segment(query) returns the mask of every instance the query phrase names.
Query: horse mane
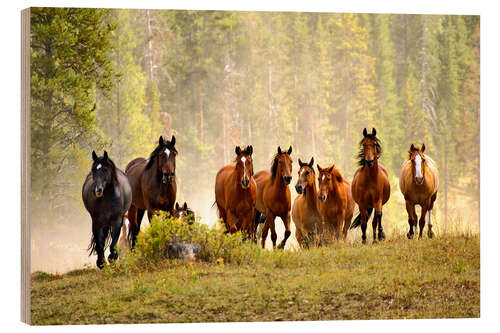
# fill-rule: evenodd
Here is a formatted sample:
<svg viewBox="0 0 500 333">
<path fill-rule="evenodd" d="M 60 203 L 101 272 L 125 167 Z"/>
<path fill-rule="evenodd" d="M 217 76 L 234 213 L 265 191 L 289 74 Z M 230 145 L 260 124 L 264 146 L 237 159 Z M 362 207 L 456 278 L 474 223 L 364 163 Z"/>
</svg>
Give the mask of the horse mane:
<svg viewBox="0 0 500 333">
<path fill-rule="evenodd" d="M 279 153 L 276 153 L 273 158 L 272 164 L 271 167 L 271 180 L 274 181 L 275 177 L 276 177 L 278 165 L 279 159 Z"/>
<path fill-rule="evenodd" d="M 118 183 L 117 172 L 118 168 L 117 170 L 116 166 L 112 160 L 108 157 L 107 160 L 108 164 L 109 163 L 111 171 L 111 175 L 113 183 L 114 184 Z M 101 160 L 98 160 L 93 162 L 93 167 L 94 165 L 94 164 L 103 163 Z"/>
<path fill-rule="evenodd" d="M 152 153 L 151 153 L 145 168 L 147 171 L 153 165 L 156 160 L 156 159 L 163 149 L 167 148 L 177 153 L 177 151 L 174 146 L 173 148 L 171 145 L 167 144 L 168 145 L 159 145 L 154 149 Z M 168 143 L 170 143 L 169 140 Z"/>
<path fill-rule="evenodd" d="M 359 143 L 359 151 L 357 156 L 358 164 L 359 166 L 363 166 L 365 165 L 364 154 L 364 149 L 362 145 L 363 141 L 366 138 L 363 138 Z M 373 135 L 369 134 L 365 137 L 375 141 L 375 148 L 377 153 L 377 157 L 380 157 L 382 154 L 382 150 L 381 141 L 375 136 L 371 136 Z"/>
<path fill-rule="evenodd" d="M 340 174 L 339 170 L 337 170 L 334 166 L 331 171 L 332 175 L 341 183 L 342 183 L 344 179 L 342 175 Z"/>
</svg>

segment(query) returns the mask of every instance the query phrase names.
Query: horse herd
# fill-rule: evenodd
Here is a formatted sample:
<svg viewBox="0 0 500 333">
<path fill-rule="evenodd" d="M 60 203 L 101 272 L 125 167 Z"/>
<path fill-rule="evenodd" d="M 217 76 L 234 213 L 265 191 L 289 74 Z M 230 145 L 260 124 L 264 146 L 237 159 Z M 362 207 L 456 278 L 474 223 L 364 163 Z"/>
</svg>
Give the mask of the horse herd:
<svg viewBox="0 0 500 333">
<path fill-rule="evenodd" d="M 307 164 L 299 158 L 298 178 L 295 188 L 298 194 L 292 205 L 289 186 L 292 179 L 292 146 L 287 150 L 278 149 L 272 160 L 271 169 L 253 173 L 252 145 L 243 148 L 236 146 L 234 163 L 223 167 L 217 173 L 215 183 L 215 204 L 228 233 L 241 231 L 256 243 L 258 227 L 261 223 L 261 244 L 263 248 L 270 230 L 272 245 L 276 248 L 275 218 L 280 217 L 285 227 L 284 237 L 277 248 L 284 248 L 291 233 L 290 226 L 292 217 L 296 228 L 296 239 L 302 248 L 325 244 L 347 236 L 348 230 L 361 226 L 362 242 L 366 244 L 366 231 L 369 218 L 375 209 L 372 224 L 374 241 L 386 239 L 382 223 L 382 207 L 390 198 L 390 186 L 387 170 L 377 161 L 383 152 L 374 127 L 370 134 L 365 127 L 359 146 L 358 167 L 350 184 L 334 165 L 324 168 L 316 164 L 318 175 L 318 188 L 316 184 L 316 175 L 313 156 Z M 175 159 L 178 153 L 175 147 L 175 136 L 169 141 L 160 136 L 158 144 L 148 158 L 137 158 L 128 163 L 124 172 L 117 168 L 105 150 L 102 158 L 92 152 L 93 164 L 81 190 L 84 204 L 92 219 L 92 236 L 89 248 L 90 254 L 97 253 L 97 267 L 102 268 L 104 264 L 104 251 L 111 237 L 109 261 L 116 260 L 118 256 L 116 247 L 122 228 L 133 249 L 144 213 L 147 212 L 150 221 L 155 211 L 160 210 L 181 218 L 187 213 L 194 215 L 185 202 L 181 207 L 176 201 Z M 421 205 L 422 211 L 419 221 L 419 239 L 422 235 L 428 214 L 428 237 L 433 237 L 432 224 L 432 212 L 439 184 L 439 176 L 435 162 L 425 152 L 425 144 L 420 149 L 412 144 L 408 152 L 409 156 L 403 163 L 399 179 L 400 188 L 406 201 L 409 229 L 407 237 L 411 239 L 416 231 L 418 217 L 415 211 L 415 205 Z M 358 216 L 352 221 L 356 204 L 360 210 Z M 125 215 L 129 222 L 124 225 Z"/>
</svg>

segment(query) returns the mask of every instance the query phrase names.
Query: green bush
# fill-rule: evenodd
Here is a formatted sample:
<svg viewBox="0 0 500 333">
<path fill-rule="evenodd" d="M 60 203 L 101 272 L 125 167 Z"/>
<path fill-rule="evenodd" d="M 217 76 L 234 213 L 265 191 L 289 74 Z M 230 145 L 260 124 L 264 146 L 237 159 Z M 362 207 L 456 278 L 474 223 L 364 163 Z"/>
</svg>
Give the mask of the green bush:
<svg viewBox="0 0 500 333">
<path fill-rule="evenodd" d="M 151 225 L 144 234 L 139 234 L 137 240 L 135 249 L 121 259 L 117 266 L 133 268 L 134 267 L 140 267 L 145 268 L 154 267 L 167 262 L 178 262 L 178 260 L 168 260 L 166 251 L 168 243 L 193 243 L 201 246 L 201 252 L 197 255 L 197 259 L 202 261 L 221 264 L 225 263 L 248 264 L 256 263 L 262 255 L 264 251 L 257 245 L 249 241 L 245 241 L 241 232 L 233 234 L 227 234 L 222 230 L 196 222 L 189 224 L 185 221 L 170 217 L 169 214 L 162 213 L 155 215 L 152 220 Z"/>
</svg>

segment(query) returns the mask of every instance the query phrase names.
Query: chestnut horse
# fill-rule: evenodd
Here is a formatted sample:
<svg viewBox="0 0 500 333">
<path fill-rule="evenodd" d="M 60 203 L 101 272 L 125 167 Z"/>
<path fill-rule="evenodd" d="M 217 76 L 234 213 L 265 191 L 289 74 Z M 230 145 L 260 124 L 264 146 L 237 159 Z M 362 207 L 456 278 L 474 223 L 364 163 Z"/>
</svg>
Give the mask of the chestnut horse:
<svg viewBox="0 0 500 333">
<path fill-rule="evenodd" d="M 417 225 L 417 215 L 415 211 L 415 205 L 420 205 L 422 209 L 419 224 L 419 238 L 421 238 L 425 224 L 425 216 L 428 212 L 428 237 L 431 238 L 435 235 L 432 230 L 432 211 L 437 194 L 439 183 L 439 175 L 437 167 L 434 161 L 428 156 L 424 154 L 425 148 L 425 143 L 419 149 L 412 144 L 409 151 L 409 159 L 404 162 L 400 174 L 399 183 L 401 191 L 404 196 L 406 203 L 406 207 L 409 217 L 408 221 L 410 229 L 407 235 L 409 239 L 413 238 L 414 233 L 414 229 Z"/>
<path fill-rule="evenodd" d="M 382 151 L 379 139 L 376 136 L 376 131 L 373 127 L 372 133 L 368 135 L 366 128 L 363 131 L 363 138 L 360 142 L 360 152 L 358 156 L 360 166 L 355 173 L 352 183 L 352 193 L 354 200 L 358 205 L 360 213 L 352 224 L 351 229 L 361 225 L 363 243 L 366 243 L 366 233 L 367 223 L 373 209 L 375 209 L 375 214 L 372 222 L 373 232 L 373 240 L 376 241 L 376 232 L 378 226 L 378 239 L 381 240 L 385 239 L 385 234 L 382 225 L 382 206 L 389 200 L 390 194 L 390 185 L 387 171 L 378 161 Z"/>
<path fill-rule="evenodd" d="M 345 239 L 352 220 L 355 204 L 351 194 L 351 186 L 342 176 L 338 170 L 333 165 L 327 168 L 321 168 L 318 164 L 317 166 L 319 173 L 318 177 L 319 187 L 318 197 L 319 201 L 318 207 L 324 230 L 323 235 L 327 244 L 332 237 L 336 240 L 340 239 L 341 235 Z"/>
<path fill-rule="evenodd" d="M 141 222 L 146 209 L 150 223 L 155 210 L 160 210 L 172 213 L 176 197 L 176 193 L 177 187 L 175 178 L 176 156 L 178 152 L 175 147 L 175 138 L 173 135 L 171 141 L 166 141 L 160 136 L 158 145 L 150 155 L 149 159 L 140 157 L 133 160 L 128 164 L 125 170 L 129 180 L 132 190 L 132 202 L 128 214 L 132 235 L 132 247 L 135 246 L 136 237 L 140 229 Z"/>
<path fill-rule="evenodd" d="M 309 248 L 321 233 L 322 229 L 322 220 L 318 210 L 318 194 L 315 179 L 315 172 L 313 166 L 314 162 L 314 158 L 312 157 L 309 163 L 303 163 L 300 158 L 298 160 L 300 168 L 298 172 L 298 179 L 295 188 L 298 194 L 293 203 L 292 210 L 292 216 L 296 229 L 295 237 L 302 248 Z"/>
<path fill-rule="evenodd" d="M 255 177 L 258 193 L 256 207 L 256 223 L 260 218 L 260 213 L 266 216 L 262 233 L 262 237 L 261 244 L 264 249 L 265 243 L 269 229 L 271 229 L 271 238 L 274 249 L 276 246 L 277 235 L 275 229 L 275 219 L 277 216 L 281 218 L 285 226 L 284 238 L 279 246 L 280 250 L 284 248 L 287 240 L 291 234 L 290 227 L 291 194 L 288 186 L 292 178 L 292 160 L 290 156 L 292 150 L 291 145 L 287 151 L 282 151 L 280 147 L 272 162 L 271 171 L 263 170 L 257 173 Z"/>
<path fill-rule="evenodd" d="M 233 233 L 242 230 L 246 231 L 248 237 L 254 238 L 253 220 L 255 215 L 255 207 L 257 195 L 257 186 L 253 176 L 252 146 L 247 146 L 243 151 L 238 145 L 235 149 L 236 156 L 235 161 L 236 165 L 228 165 L 219 170 L 216 176 L 215 189 L 215 202 L 218 208 L 219 216 L 223 221 L 226 227 L 226 232 Z"/>
</svg>

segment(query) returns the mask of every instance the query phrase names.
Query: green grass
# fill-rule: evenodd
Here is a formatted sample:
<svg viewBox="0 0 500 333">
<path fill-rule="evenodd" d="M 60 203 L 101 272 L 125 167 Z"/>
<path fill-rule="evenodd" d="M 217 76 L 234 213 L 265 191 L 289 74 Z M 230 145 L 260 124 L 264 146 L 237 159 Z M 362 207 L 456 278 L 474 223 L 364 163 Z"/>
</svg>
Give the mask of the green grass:
<svg viewBox="0 0 500 333">
<path fill-rule="evenodd" d="M 341 243 L 305 251 L 256 251 L 259 261 L 250 263 L 239 262 L 223 263 L 208 260 L 191 263 L 180 261 L 161 261 L 147 267 L 142 265 L 129 270 L 120 266 L 99 271 L 95 269 L 76 270 L 63 275 L 55 275 L 39 272 L 32 274 L 31 308 L 33 324 L 92 324 L 117 323 L 246 321 L 314 320 L 480 317 L 480 245 L 479 236 L 442 236 L 434 239 L 408 240 L 401 235 L 377 244 Z"/>
</svg>

